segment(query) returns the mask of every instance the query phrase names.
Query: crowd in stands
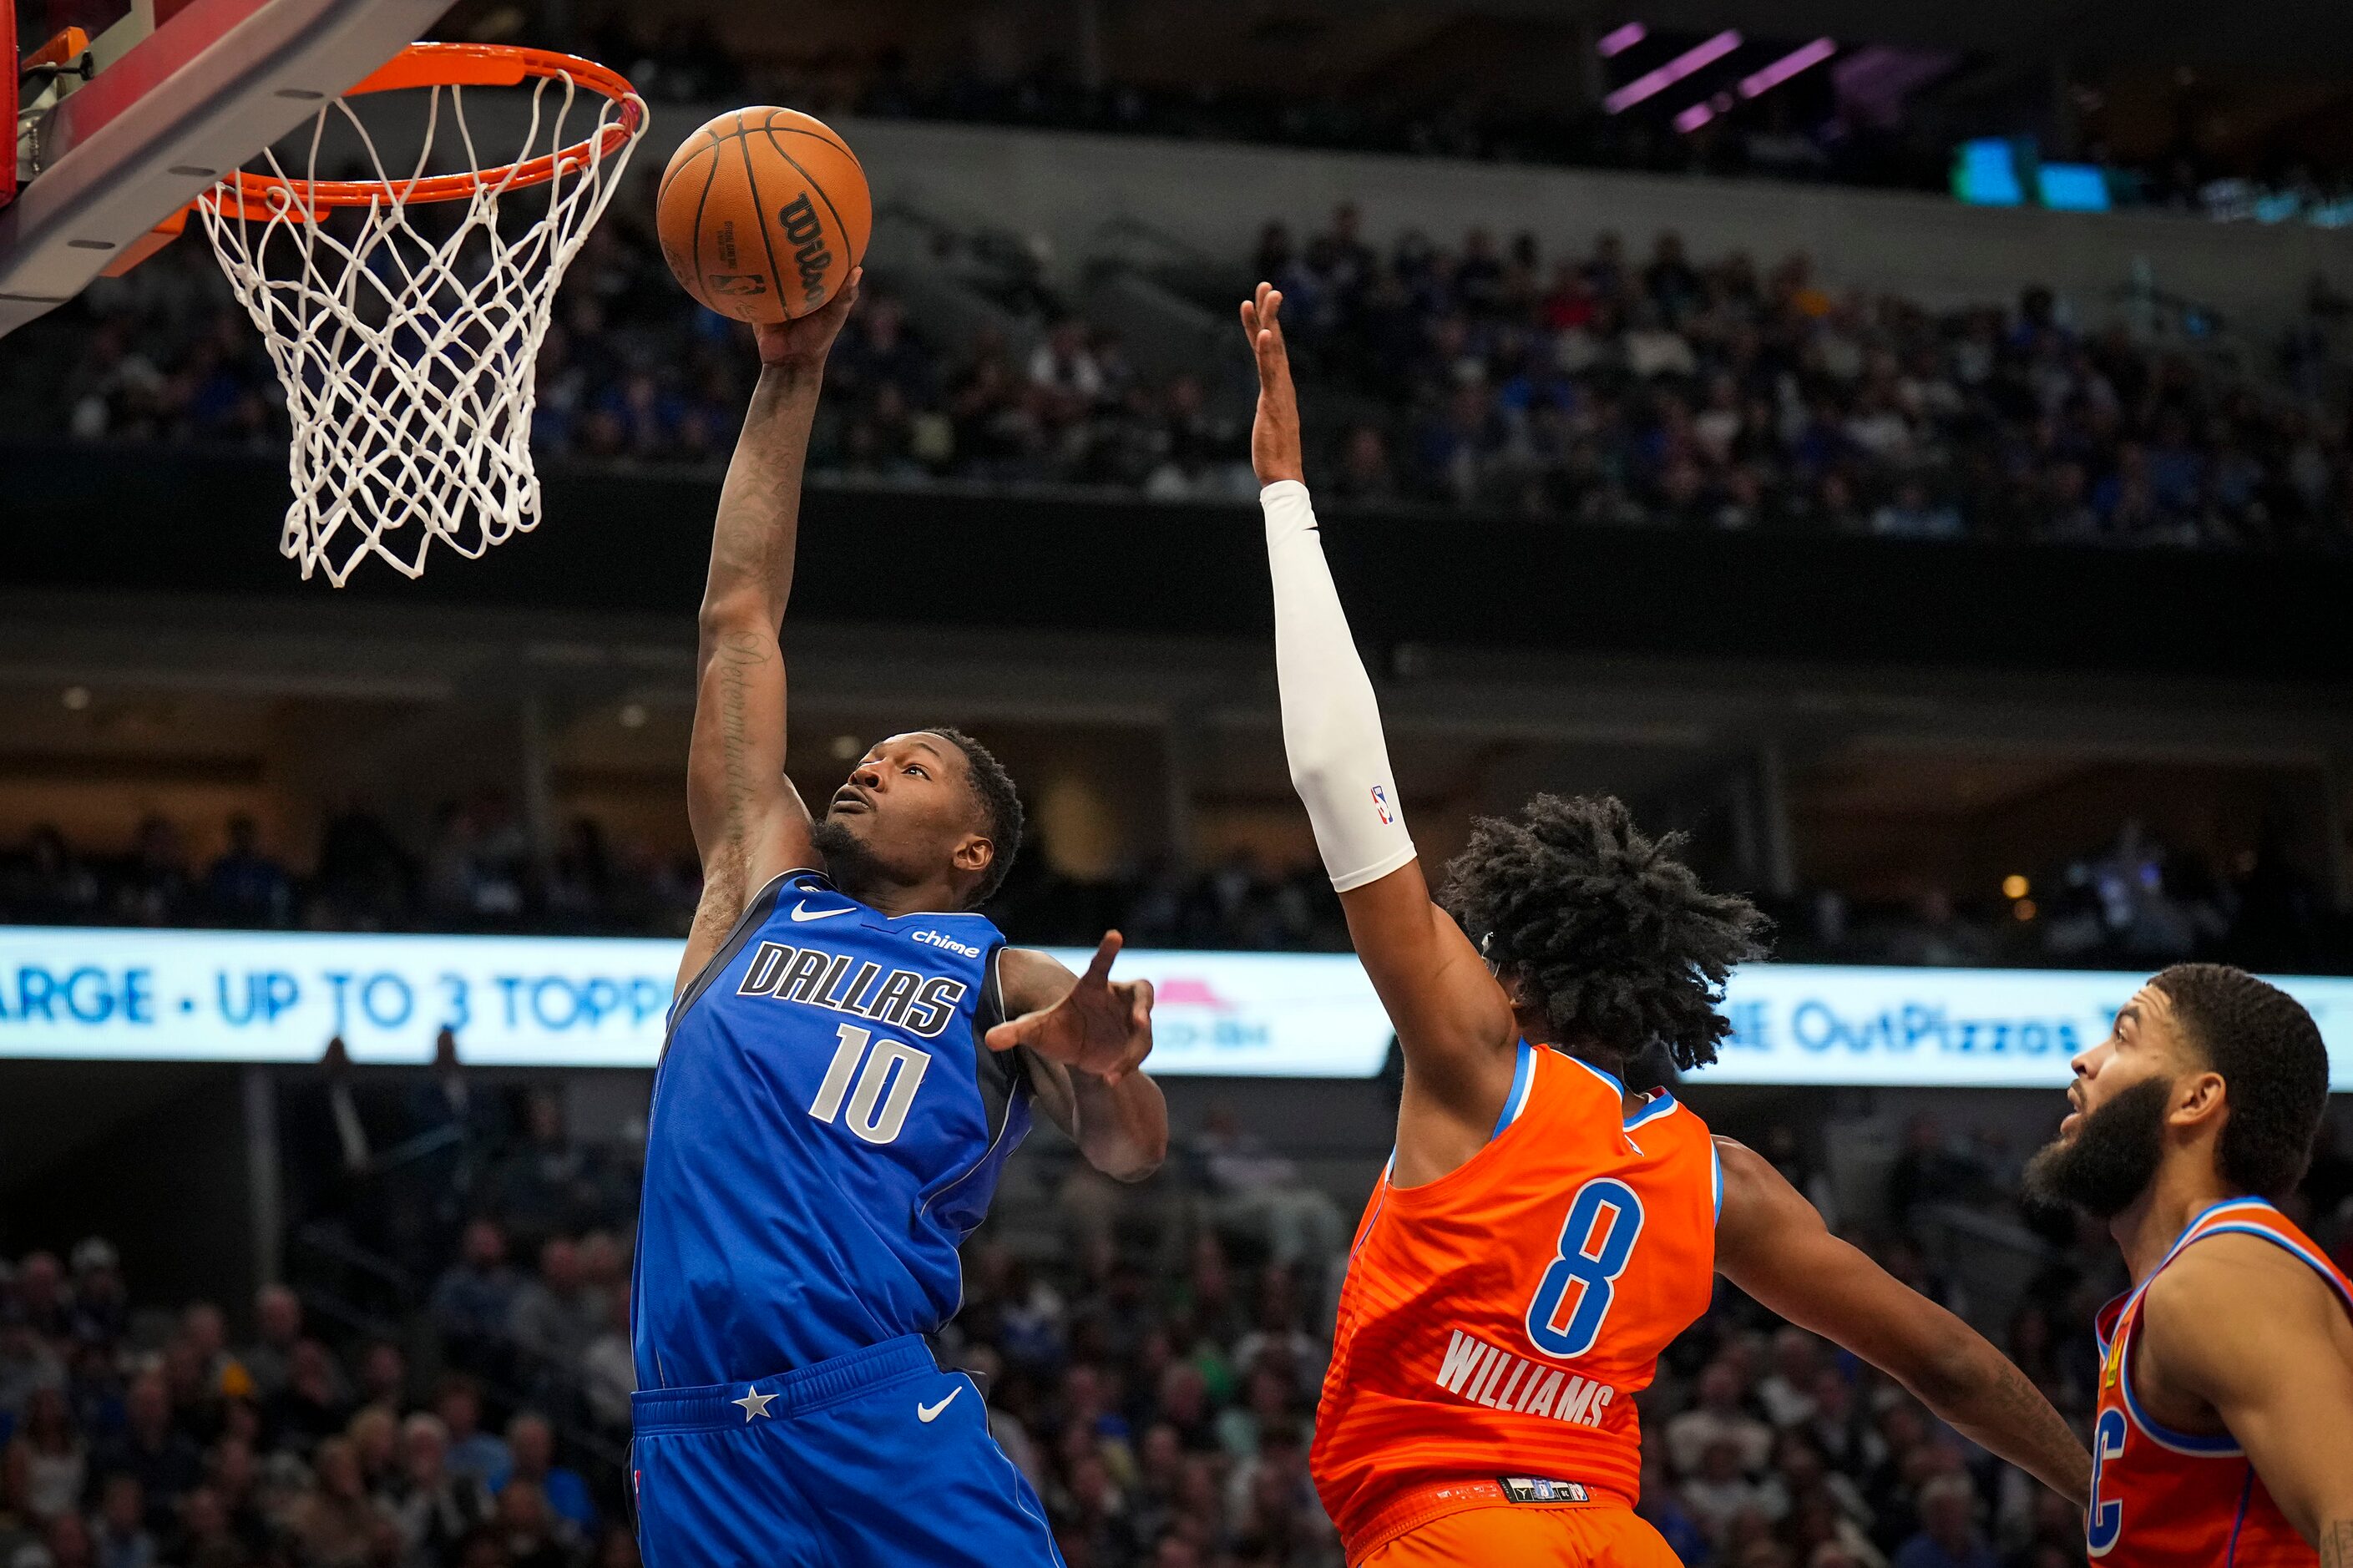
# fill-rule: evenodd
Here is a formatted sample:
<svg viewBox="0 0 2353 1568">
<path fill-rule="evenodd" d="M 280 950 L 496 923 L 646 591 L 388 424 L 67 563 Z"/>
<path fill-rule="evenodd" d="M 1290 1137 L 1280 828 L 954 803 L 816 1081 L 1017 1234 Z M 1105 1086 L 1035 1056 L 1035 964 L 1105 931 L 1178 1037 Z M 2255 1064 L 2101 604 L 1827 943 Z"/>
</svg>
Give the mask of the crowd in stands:
<svg viewBox="0 0 2353 1568">
<path fill-rule="evenodd" d="M 701 892 L 693 861 L 611 842 L 594 819 L 574 820 L 545 861 L 535 856 L 508 796 L 493 789 L 438 807 L 422 846 L 413 849 L 380 817 L 354 807 L 327 822 L 311 869 L 302 875 L 266 851 L 249 817 L 231 818 L 220 854 L 199 865 L 179 824 L 151 816 L 124 856 L 79 854 L 54 826 L 38 826 L 0 858 L 0 923 L 682 936 Z M 2284 973 L 2353 972 L 2353 927 L 2274 830 L 2225 869 L 2126 820 L 2113 838 L 1974 897 L 1931 882 L 1899 897 L 1856 896 L 1828 887 L 1763 903 L 1776 920 L 1775 952 L 1784 960 L 1937 966 L 2002 965 L 2147 969 L 2187 959 L 2220 959 Z M 1198 868 L 1152 865 L 1131 874 L 1082 879 L 1057 872 L 1043 847 L 1033 845 L 1019 858 L 988 910 L 1019 942 L 1086 946 L 1114 927 L 1133 944 L 1163 949 L 1345 951 L 1348 937 L 1337 900 L 1318 867 L 1271 868 L 1240 852 Z"/>
<path fill-rule="evenodd" d="M 2274 830 L 2224 869 L 2200 854 L 2169 845 L 2137 820 L 2126 819 L 2110 839 L 1969 898 L 1931 882 L 1899 899 L 1856 899 L 1822 888 L 1778 908 L 1777 954 L 1784 959 L 1937 966 L 2010 965 L 2148 970 L 2188 960 L 2216 960 L 2275 973 L 2339 973 L 2353 967 L 2353 921 L 2336 910 Z"/>
<path fill-rule="evenodd" d="M 1115 335 L 1058 321 L 1028 351 L 989 332 L 954 353 L 915 331 L 883 280 L 874 279 L 834 354 L 812 447 L 811 472 L 828 481 L 1094 486 L 1169 499 L 1252 496 L 1243 419 L 1211 407 L 1200 376 L 1145 379 L 1128 365 Z M 283 395 L 258 332 L 231 298 L 203 243 L 174 246 L 122 279 L 102 279 L 75 301 L 23 330 L 0 369 L 0 399 L 19 431 L 113 443 L 157 443 L 281 454 L 287 437 Z M 693 306 L 671 279 L 647 229 L 651 197 L 617 205 L 576 257 L 537 361 L 533 447 L 543 458 L 629 464 L 722 464 L 731 450 L 756 367 L 744 328 Z"/>
<path fill-rule="evenodd" d="M 574 821 L 552 857 L 533 857 L 509 795 L 493 789 L 438 806 L 421 842 L 406 844 L 382 817 L 358 807 L 336 813 L 324 824 L 309 874 L 300 875 L 261 847 L 256 823 L 242 815 L 228 820 L 222 852 L 199 865 L 180 824 L 157 815 L 141 821 L 129 853 L 107 856 L 79 853 L 54 826 L 37 826 L 0 859 L 0 922 L 364 931 L 526 931 L 559 934 L 682 934 L 700 893 L 700 873 L 691 864 L 608 844 L 595 821 Z"/>
<path fill-rule="evenodd" d="M 1326 436 L 1320 489 L 1373 501 L 1404 495 L 1590 521 L 1722 530 L 1775 528 L 1926 539 L 2034 540 L 2080 543 L 2341 547 L 2353 541 L 2353 482 L 2343 421 L 2136 343 L 2122 327 L 2078 331 L 2042 289 L 2024 289 L 2015 308 L 1934 312 L 1906 300 L 1826 288 L 1800 255 L 1763 268 L 1744 254 L 1698 259 L 1665 232 L 1641 256 L 1607 233 L 1588 255 L 1547 255 L 1535 237 L 1473 230 L 1451 251 L 1414 232 L 1376 247 L 1352 206 L 1315 234 L 1268 225 L 1253 269 L 1284 287 L 1287 331 L 1325 378 L 1355 387 L 1366 416 Z"/>
<path fill-rule="evenodd" d="M 1824 285 L 1805 258 L 1694 258 L 1668 233 L 1640 254 L 1611 235 L 1583 254 L 1548 250 L 1535 235 L 1471 231 L 1451 249 L 1410 230 L 1377 246 L 1353 206 L 1309 234 L 1270 223 L 1250 268 L 1286 290 L 1286 327 L 1302 361 L 1318 493 L 1362 505 L 1428 504 L 1633 526 L 2094 544 L 2342 550 L 2353 543 L 2353 465 L 2344 409 L 2284 389 L 2309 366 L 2244 377 L 2114 328 L 2078 330 L 2046 290 L 2024 289 L 2014 307 L 1939 310 Z M 1059 315 L 1050 289 L 1025 303 L 1037 337 L 1026 349 L 985 328 L 958 346 L 933 338 L 879 279 L 835 350 L 810 468 L 828 482 L 1084 487 L 1161 500 L 1246 500 L 1252 492 L 1240 350 L 1182 374 L 1142 374 L 1114 331 Z M 754 365 L 739 327 L 691 306 L 668 275 L 636 203 L 623 202 L 590 237 L 568 279 L 539 362 L 534 444 L 550 459 L 716 465 L 730 450 Z M 103 441 L 190 441 L 267 448 L 284 439 L 282 401 L 266 354 L 197 243 L 180 245 L 26 330 L 52 352 L 16 356 L 0 398 L 23 411 L 22 427 Z"/>
<path fill-rule="evenodd" d="M 632 1371 L 627 1307 L 638 1131 L 597 1143 L 570 1134 L 558 1091 L 473 1082 L 461 1068 L 353 1070 L 333 1062 L 281 1100 L 295 1210 L 333 1244 L 293 1252 L 300 1289 L 267 1285 L 234 1323 L 216 1301 L 146 1298 L 104 1240 L 0 1262 L 0 1568 L 625 1568 L 637 1562 L 621 1486 Z M 1070 1568 L 1341 1568 L 1336 1544 L 1304 1466 L 1347 1234 L 1344 1208 L 1286 1156 L 1212 1108 L 1152 1183 L 1128 1190 L 1092 1177 L 1050 1133 L 1022 1155 L 997 1214 L 966 1247 L 965 1302 L 937 1352 L 985 1383 L 995 1436 L 1039 1490 Z M 2071 1508 L 1959 1437 L 1885 1378 L 1725 1289 L 1670 1352 L 1642 1404 L 1642 1512 L 1693 1568 L 2082 1568 L 2081 1522 Z M 2080 1426 L 2098 1383 L 2089 1318 L 2121 1277 L 2114 1245 L 2098 1230 L 2019 1204 L 2020 1149 L 1998 1131 L 1920 1118 L 1905 1128 L 1878 1188 L 1832 1182 L 1822 1156 L 1831 1130 L 1771 1126 L 1752 1136 L 1786 1175 L 1902 1279 L 1966 1315 L 2006 1325 L 2006 1350 Z M 2330 1131 L 2295 1210 L 2335 1247 L 2353 1167 Z M 1947 1215 L 2035 1260 L 2017 1298 L 1989 1301 Z"/>
<path fill-rule="evenodd" d="M 638 1560 L 613 1485 L 596 1488 L 560 1452 L 551 1422 L 521 1404 L 491 1430 L 478 1383 L 453 1370 L 425 1384 L 397 1337 L 372 1337 L 330 1346 L 293 1290 L 273 1284 L 255 1299 L 250 1338 L 236 1339 L 219 1305 L 201 1299 L 173 1311 L 131 1300 L 114 1248 L 95 1237 L 72 1248 L 69 1266 L 39 1250 L 0 1270 L 0 1564 L 20 1568 L 626 1568 Z"/>
<path fill-rule="evenodd" d="M 2353 969 L 2353 926 L 2274 836 L 2221 873 L 2194 853 L 2169 847 L 2139 822 L 2126 821 L 2113 839 L 2024 875 L 2016 891 L 1993 887 L 1974 897 L 1929 882 L 1902 896 L 1854 895 L 1826 886 L 1784 900 L 1752 893 L 1775 919 L 1774 952 L 1784 961 L 1912 965 L 2149 969 L 2189 959 L 2217 959 L 2281 973 L 2337 973 Z M 1239 854 L 1196 873 L 1176 876 L 1152 869 L 1134 878 L 1082 882 L 1057 876 L 1036 860 L 1017 867 L 997 905 L 1000 919 L 1028 940 L 1080 946 L 1113 925 L 1143 946 L 1343 951 L 1348 940 L 1338 905 L 1318 867 L 1277 872 Z"/>
</svg>

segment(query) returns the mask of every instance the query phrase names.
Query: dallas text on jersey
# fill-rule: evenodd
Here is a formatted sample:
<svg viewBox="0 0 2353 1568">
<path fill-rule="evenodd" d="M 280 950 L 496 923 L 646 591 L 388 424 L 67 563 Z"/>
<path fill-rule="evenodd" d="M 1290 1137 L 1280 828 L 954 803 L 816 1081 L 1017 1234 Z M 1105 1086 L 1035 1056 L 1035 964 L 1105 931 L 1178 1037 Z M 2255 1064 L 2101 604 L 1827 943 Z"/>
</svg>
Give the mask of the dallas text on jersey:
<svg viewBox="0 0 2353 1568">
<path fill-rule="evenodd" d="M 925 1038 L 936 1037 L 954 1017 L 968 989 L 966 982 L 944 976 L 925 977 L 920 971 L 885 967 L 871 959 L 859 963 L 849 955 L 813 946 L 798 947 L 764 940 L 744 972 L 736 994 L 808 1004 L 880 1022 Z"/>
</svg>

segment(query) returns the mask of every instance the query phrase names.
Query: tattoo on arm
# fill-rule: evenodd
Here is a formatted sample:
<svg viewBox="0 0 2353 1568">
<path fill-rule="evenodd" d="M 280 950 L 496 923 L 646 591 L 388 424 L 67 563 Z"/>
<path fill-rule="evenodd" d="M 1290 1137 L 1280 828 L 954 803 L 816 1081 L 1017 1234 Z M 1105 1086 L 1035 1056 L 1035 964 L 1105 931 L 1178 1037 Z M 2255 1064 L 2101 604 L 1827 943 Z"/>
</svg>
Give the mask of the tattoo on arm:
<svg viewBox="0 0 2353 1568">
<path fill-rule="evenodd" d="M 705 882 L 695 926 L 699 935 L 716 936 L 733 925 L 754 890 L 748 882 L 769 847 L 764 840 L 791 793 L 782 779 L 782 656 L 777 638 L 792 579 L 797 533 L 799 491 L 818 389 L 816 375 L 793 367 L 772 367 L 761 375 L 728 469 L 713 529 L 702 616 L 694 750 L 690 773 L 691 802 Z"/>
<path fill-rule="evenodd" d="M 2001 1424 L 2024 1423 L 2050 1409 L 2049 1402 L 2023 1371 L 2003 1357 L 1999 1363 L 1999 1376 L 1990 1392 L 1992 1407 L 1989 1415 Z"/>
<path fill-rule="evenodd" d="M 2353 1568 L 2353 1519 L 2341 1519 L 2324 1523 L 2319 1531 L 2318 1553 L 2321 1568 Z"/>
<path fill-rule="evenodd" d="M 1931 1384 L 1915 1389 L 1932 1407 L 1976 1442 L 1989 1447 L 2064 1495 L 2080 1500 L 2088 1489 L 2090 1460 L 2081 1442 L 2026 1374 L 1995 1352 L 1972 1345 L 1971 1352 L 1943 1369 Z"/>
<path fill-rule="evenodd" d="M 756 385 L 744 431 L 726 476 L 713 542 L 711 585 L 755 584 L 776 595 L 778 614 L 789 584 L 808 436 L 818 384 L 800 374 L 771 367 Z"/>
<path fill-rule="evenodd" d="M 723 635 L 714 653 L 718 668 L 726 838 L 739 847 L 760 781 L 754 778 L 749 758 L 751 707 L 748 685 L 752 673 L 766 664 L 770 657 L 764 638 L 754 633 L 739 632 Z"/>
</svg>

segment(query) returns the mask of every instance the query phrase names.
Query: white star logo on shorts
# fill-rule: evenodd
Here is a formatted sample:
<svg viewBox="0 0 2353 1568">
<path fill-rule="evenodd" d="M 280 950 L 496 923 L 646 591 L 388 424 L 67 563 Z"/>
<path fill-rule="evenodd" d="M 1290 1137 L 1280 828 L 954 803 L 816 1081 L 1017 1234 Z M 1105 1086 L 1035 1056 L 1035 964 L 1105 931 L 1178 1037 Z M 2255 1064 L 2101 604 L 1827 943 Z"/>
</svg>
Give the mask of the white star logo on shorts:
<svg viewBox="0 0 2353 1568">
<path fill-rule="evenodd" d="M 767 1406 L 779 1395 L 772 1394 L 763 1394 L 747 1386 L 746 1395 L 742 1398 L 730 1402 L 744 1409 L 747 1423 L 754 1417 L 767 1417 L 769 1414 Z"/>
</svg>

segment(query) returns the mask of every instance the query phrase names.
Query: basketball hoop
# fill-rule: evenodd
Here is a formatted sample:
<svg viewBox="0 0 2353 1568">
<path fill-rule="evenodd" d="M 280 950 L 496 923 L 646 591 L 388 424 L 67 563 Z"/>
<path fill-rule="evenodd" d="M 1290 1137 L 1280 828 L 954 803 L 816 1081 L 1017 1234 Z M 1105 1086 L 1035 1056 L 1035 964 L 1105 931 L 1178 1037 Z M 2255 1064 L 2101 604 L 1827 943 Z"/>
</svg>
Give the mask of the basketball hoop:
<svg viewBox="0 0 2353 1568">
<path fill-rule="evenodd" d="M 417 43 L 315 115 L 302 177 L 290 176 L 273 150 L 263 154 L 267 172 L 237 171 L 195 202 L 233 289 L 265 338 L 288 397 L 292 492 L 280 552 L 339 586 L 369 553 L 416 578 L 435 540 L 471 558 L 539 521 L 540 492 L 530 447 L 536 357 L 552 321 L 554 292 L 609 200 L 648 119 L 643 102 L 617 72 L 568 55 L 504 46 Z M 515 87 L 533 82 L 524 143 L 511 163 L 483 167 L 467 116 L 465 88 Z M 428 89 L 420 146 L 408 174 L 389 173 L 353 99 L 397 89 Z M 321 179 L 322 150 L 338 119 L 356 133 L 367 177 Z M 595 122 L 579 141 L 564 139 L 584 89 L 598 102 Z M 533 211 L 501 232 L 501 202 L 543 186 Z M 437 141 L 455 142 L 464 172 L 428 174 Z M 425 223 L 435 210 L 455 214 L 448 222 Z"/>
</svg>

